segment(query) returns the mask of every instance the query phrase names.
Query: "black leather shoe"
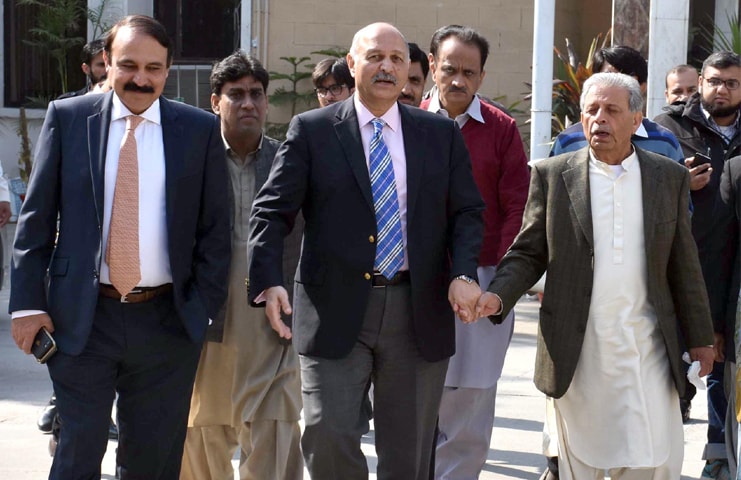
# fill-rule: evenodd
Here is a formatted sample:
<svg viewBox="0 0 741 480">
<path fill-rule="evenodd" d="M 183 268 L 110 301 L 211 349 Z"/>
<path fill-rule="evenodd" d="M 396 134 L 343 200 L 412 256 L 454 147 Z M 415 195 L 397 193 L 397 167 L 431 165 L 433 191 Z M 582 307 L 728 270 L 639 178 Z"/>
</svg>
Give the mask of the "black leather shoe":
<svg viewBox="0 0 741 480">
<path fill-rule="evenodd" d="M 48 405 L 43 409 L 37 420 L 37 426 L 39 430 L 45 433 L 51 433 L 52 429 L 52 424 L 53 418 L 56 413 L 55 396 L 52 396 L 50 400 Z"/>
<path fill-rule="evenodd" d="M 687 400 L 680 398 L 680 408 L 682 416 L 682 420 L 684 424 L 688 423 L 691 419 L 690 417 L 691 407 L 691 402 Z"/>
</svg>

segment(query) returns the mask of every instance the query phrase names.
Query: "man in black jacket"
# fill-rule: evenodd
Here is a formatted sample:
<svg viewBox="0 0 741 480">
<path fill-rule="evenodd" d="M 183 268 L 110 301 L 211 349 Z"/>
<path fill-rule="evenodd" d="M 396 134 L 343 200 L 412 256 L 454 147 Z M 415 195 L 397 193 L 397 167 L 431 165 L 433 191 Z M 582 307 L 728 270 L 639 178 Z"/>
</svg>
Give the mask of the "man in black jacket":
<svg viewBox="0 0 741 480">
<path fill-rule="evenodd" d="M 739 110 L 741 103 L 741 57 L 735 53 L 724 51 L 713 53 L 704 61 L 698 84 L 698 92 L 691 97 L 686 105 L 674 105 L 666 107 L 667 111 L 654 119 L 673 132 L 682 146 L 692 176 L 691 193 L 694 210 L 692 229 L 697 245 L 704 276 L 710 299 L 716 336 L 716 363 L 712 372 L 708 377 L 708 441 L 703 456 L 708 462 L 702 478 L 717 478 L 717 471 L 723 468 L 726 455 L 724 441 L 724 420 L 727 403 L 723 390 L 723 361 L 733 358 L 733 332 L 738 275 L 734 273 L 734 264 L 730 259 L 736 247 L 720 218 L 719 184 L 724 163 L 730 158 L 741 154 L 741 129 Z M 709 162 L 702 162 L 697 152 L 710 158 Z M 721 256 L 709 254 L 714 251 L 722 251 Z"/>
</svg>

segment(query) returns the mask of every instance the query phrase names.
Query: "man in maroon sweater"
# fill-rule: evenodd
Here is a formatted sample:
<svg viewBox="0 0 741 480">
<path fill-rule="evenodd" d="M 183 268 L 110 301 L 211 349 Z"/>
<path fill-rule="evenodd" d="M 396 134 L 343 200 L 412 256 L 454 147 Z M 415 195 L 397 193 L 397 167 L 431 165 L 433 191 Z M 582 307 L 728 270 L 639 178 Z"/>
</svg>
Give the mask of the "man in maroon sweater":
<svg viewBox="0 0 741 480">
<path fill-rule="evenodd" d="M 529 175 L 523 144 L 514 120 L 499 109 L 479 99 L 476 93 L 485 75 L 484 68 L 489 48 L 488 41 L 472 28 L 450 25 L 436 31 L 432 38 L 429 57 L 435 88 L 430 98 L 422 102 L 420 108 L 446 115 L 457 122 L 463 134 L 471 159 L 474 178 L 486 205 L 484 214 L 485 230 L 479 261 L 478 275 L 481 288 L 485 291 L 496 273 L 496 266 L 513 241 L 520 228 L 522 216 L 528 193 Z M 439 430 L 435 462 L 435 479 L 476 479 L 486 461 L 493 427 L 497 382 L 501 374 L 505 354 L 512 335 L 514 315 L 511 314 L 500 326 L 487 321 L 465 324 L 456 319 L 456 353 L 450 360 L 439 415 Z"/>
</svg>

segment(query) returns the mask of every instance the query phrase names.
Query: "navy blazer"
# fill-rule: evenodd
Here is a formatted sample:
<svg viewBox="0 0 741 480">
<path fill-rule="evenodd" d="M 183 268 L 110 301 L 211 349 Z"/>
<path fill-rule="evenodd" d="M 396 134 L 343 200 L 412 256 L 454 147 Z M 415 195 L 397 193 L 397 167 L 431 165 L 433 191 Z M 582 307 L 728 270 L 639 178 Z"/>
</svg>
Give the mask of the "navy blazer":
<svg viewBox="0 0 741 480">
<path fill-rule="evenodd" d="M 286 140 L 277 153 L 269 178 L 256 198 L 250 222 L 250 246 L 253 252 L 250 269 L 250 301 L 267 288 L 283 284 L 281 268 L 282 240 L 292 228 L 295 216 L 301 209 L 305 222 L 303 245 L 294 287 L 293 340 L 298 353 L 340 359 L 351 351 L 360 331 L 372 283 L 377 231 L 369 174 L 352 97 L 344 102 L 298 115 L 291 122 Z M 407 248 L 411 285 L 413 329 L 417 346 L 422 356 L 430 362 L 450 357 L 455 352 L 454 315 L 447 299 L 448 286 L 453 276 L 463 274 L 475 277 L 483 230 L 482 214 L 484 205 L 473 178 L 469 156 L 461 133 L 453 121 L 419 109 L 400 105 L 407 172 Z"/>
<path fill-rule="evenodd" d="M 50 103 L 40 135 L 27 194 L 20 213 L 14 246 L 9 311 L 34 309 L 48 312 L 55 326 L 54 336 L 61 351 L 75 356 L 83 350 L 91 330 L 98 293 L 103 240 L 104 169 L 113 92 L 102 95 L 87 95 Z M 166 210 L 169 259 L 173 280 L 175 308 L 185 330 L 194 342 L 202 341 L 209 319 L 216 315 L 226 296 L 230 246 L 227 187 L 228 179 L 224 162 L 224 150 L 217 117 L 204 111 L 160 97 L 160 105 L 166 172 Z"/>
</svg>

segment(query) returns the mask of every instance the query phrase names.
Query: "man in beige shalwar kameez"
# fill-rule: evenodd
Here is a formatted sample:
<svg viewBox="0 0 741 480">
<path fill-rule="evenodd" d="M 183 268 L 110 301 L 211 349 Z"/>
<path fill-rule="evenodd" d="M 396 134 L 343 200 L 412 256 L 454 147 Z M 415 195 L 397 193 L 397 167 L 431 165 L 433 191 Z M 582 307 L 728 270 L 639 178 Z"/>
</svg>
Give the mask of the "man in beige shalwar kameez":
<svg viewBox="0 0 741 480">
<path fill-rule="evenodd" d="M 247 299 L 247 268 L 250 253 L 247 247 L 249 215 L 254 197 L 266 179 L 279 143 L 261 133 L 267 109 L 268 74 L 258 60 L 237 52 L 215 65 L 211 74 L 212 108 L 221 118 L 221 127 L 227 153 L 226 160 L 231 181 L 232 213 L 232 254 L 228 298 L 223 316 L 214 320 L 201 356 L 194 388 L 180 480 L 232 480 L 234 475 L 231 459 L 237 448 L 241 448 L 240 480 L 302 479 L 303 463 L 299 445 L 300 432 L 298 423 L 301 405 L 298 359 L 292 345 L 281 340 L 271 327 L 265 316 L 264 309 L 249 307 Z M 301 227 L 285 239 L 284 278 L 292 279 L 298 259 Z"/>
</svg>

